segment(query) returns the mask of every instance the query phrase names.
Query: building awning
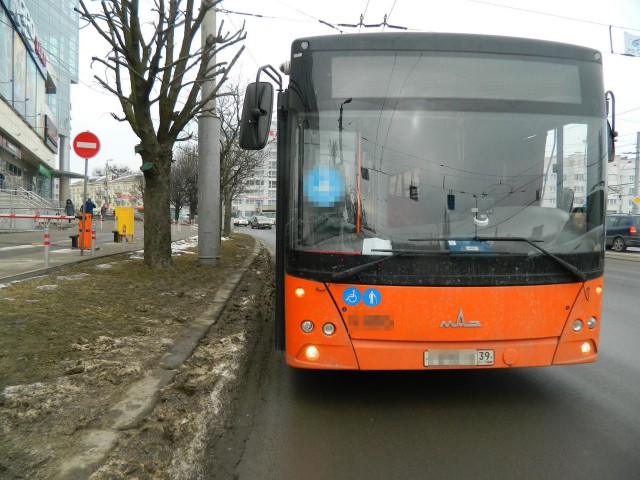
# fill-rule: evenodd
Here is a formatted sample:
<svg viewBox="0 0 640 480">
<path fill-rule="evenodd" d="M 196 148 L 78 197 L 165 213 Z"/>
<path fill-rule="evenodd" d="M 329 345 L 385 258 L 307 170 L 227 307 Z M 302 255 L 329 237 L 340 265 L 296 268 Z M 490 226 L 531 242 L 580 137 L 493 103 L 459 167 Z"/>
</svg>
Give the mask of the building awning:
<svg viewBox="0 0 640 480">
<path fill-rule="evenodd" d="M 80 179 L 84 179 L 86 175 L 78 173 L 69 171 L 67 171 L 53 169 L 52 172 L 54 176 L 59 177 L 63 177 Z"/>
</svg>

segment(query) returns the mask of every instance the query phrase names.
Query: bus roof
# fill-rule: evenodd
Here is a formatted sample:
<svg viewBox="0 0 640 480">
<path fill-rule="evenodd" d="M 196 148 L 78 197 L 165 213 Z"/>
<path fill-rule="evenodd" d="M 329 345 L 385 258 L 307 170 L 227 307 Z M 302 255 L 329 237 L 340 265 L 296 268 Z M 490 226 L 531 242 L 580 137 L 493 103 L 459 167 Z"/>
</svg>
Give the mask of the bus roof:
<svg viewBox="0 0 640 480">
<path fill-rule="evenodd" d="M 449 33 L 425 33 L 421 32 L 401 33 L 389 32 L 333 35 L 299 38 L 292 43 L 292 54 L 301 53 L 307 50 L 315 51 L 324 50 L 425 50 L 440 51 L 490 53 L 522 55 L 531 55 L 560 58 L 569 58 L 602 64 L 602 55 L 598 50 L 587 47 L 544 40 L 488 35 Z M 307 48 L 302 47 L 302 42 L 307 42 Z"/>
</svg>

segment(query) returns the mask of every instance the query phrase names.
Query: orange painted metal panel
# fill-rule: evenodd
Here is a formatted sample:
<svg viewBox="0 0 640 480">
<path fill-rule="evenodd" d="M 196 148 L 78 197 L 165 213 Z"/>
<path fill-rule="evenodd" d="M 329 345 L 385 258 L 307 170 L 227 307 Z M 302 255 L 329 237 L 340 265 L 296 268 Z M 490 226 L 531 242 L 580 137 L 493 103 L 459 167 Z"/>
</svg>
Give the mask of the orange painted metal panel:
<svg viewBox="0 0 640 480">
<path fill-rule="evenodd" d="M 354 346 L 357 353 L 359 363 L 361 370 L 406 370 L 429 369 L 497 368 L 547 366 L 551 364 L 557 345 L 557 338 L 542 338 L 542 339 L 515 341 L 475 342 L 471 345 L 467 342 L 392 342 L 365 340 L 354 340 Z M 491 366 L 470 367 L 466 366 L 424 367 L 424 352 L 435 349 L 442 350 L 456 350 L 470 349 L 489 349 L 494 350 L 495 363 Z"/>
<path fill-rule="evenodd" d="M 603 279 L 582 283 L 551 285 L 495 287 L 407 287 L 333 284 L 327 285 L 286 275 L 285 282 L 285 326 L 287 361 L 290 365 L 303 368 L 423 369 L 423 352 L 432 349 L 494 349 L 495 362 L 492 368 L 515 366 L 536 366 L 590 362 L 597 358 Z M 328 336 L 322 332 L 322 325 L 328 321 L 336 326 L 335 333 Z M 299 328 L 303 320 L 311 320 L 315 327 L 309 334 Z M 319 358 L 307 359 L 306 350 L 312 344 L 316 349 Z M 579 317 L 585 325 L 580 332 L 573 331 L 572 324 Z M 595 328 L 589 329 L 585 323 L 591 315 L 599 319 Z M 305 293 L 297 296 L 296 291 Z"/>
<path fill-rule="evenodd" d="M 355 354 L 341 316 L 324 284 L 301 279 L 289 276 L 285 276 L 285 326 L 286 358 L 289 365 L 305 368 L 345 368 L 354 369 L 358 368 Z M 320 355 L 316 361 L 310 361 L 305 356 L 305 350 L 308 345 L 314 345 L 319 349 Z M 321 331 L 323 323 L 332 323 L 336 328 L 335 334 L 328 336 Z M 311 320 L 315 326 L 310 333 L 304 333 L 301 329 L 301 323 L 305 320 Z"/>
<path fill-rule="evenodd" d="M 506 340 L 557 337 L 562 333 L 567 317 L 581 287 L 581 283 L 556 285 L 491 287 L 413 287 L 379 286 L 374 287 L 381 297 L 380 303 L 374 307 L 369 307 L 362 301 L 352 306 L 346 304 L 343 299 L 344 292 L 350 288 L 357 288 L 364 294 L 371 286 L 332 285 L 328 286 L 340 308 L 347 308 L 343 313 L 351 338 L 411 341 L 469 341 Z M 387 318 L 387 328 L 374 329 L 371 325 L 371 316 Z"/>
</svg>

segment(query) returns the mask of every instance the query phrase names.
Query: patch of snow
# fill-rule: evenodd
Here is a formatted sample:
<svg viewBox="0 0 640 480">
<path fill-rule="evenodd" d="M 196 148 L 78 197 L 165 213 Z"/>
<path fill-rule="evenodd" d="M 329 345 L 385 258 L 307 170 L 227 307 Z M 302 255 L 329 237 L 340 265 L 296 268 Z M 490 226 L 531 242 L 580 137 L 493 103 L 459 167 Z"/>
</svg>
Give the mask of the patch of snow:
<svg viewBox="0 0 640 480">
<path fill-rule="evenodd" d="M 102 264 L 96 265 L 96 269 L 109 269 L 114 267 L 115 263 L 104 263 L 106 264 Z"/>
<path fill-rule="evenodd" d="M 77 274 L 69 275 L 65 276 L 61 276 L 57 277 L 58 282 L 59 281 L 74 280 L 80 280 L 90 275 L 87 273 L 79 273 Z"/>
</svg>

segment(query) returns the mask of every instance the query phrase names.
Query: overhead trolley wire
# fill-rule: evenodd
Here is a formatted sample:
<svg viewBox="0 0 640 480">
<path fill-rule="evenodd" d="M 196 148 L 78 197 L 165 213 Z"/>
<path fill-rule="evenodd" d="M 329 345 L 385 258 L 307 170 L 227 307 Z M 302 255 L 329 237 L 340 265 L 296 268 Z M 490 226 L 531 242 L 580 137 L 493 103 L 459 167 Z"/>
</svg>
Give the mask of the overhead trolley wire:
<svg viewBox="0 0 640 480">
<path fill-rule="evenodd" d="M 640 31 L 640 28 L 626 27 L 628 26 L 611 25 L 606 23 L 572 17 L 568 16 L 542 12 L 514 6 L 501 4 L 483 0 L 467 0 L 469 2 L 514 10 L 533 14 L 540 15 L 589 24 L 600 26 L 611 27 L 627 30 Z"/>
</svg>

